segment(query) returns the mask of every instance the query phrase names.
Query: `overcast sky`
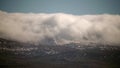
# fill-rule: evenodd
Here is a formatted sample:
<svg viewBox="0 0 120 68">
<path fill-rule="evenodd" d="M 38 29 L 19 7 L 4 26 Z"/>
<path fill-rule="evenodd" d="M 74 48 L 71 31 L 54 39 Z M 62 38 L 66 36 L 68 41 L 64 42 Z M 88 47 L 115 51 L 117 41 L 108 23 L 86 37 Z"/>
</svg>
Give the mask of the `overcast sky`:
<svg viewBox="0 0 120 68">
<path fill-rule="evenodd" d="M 78 15 L 91 14 L 105 14 L 103 13 L 112 14 L 120 14 L 120 0 L 0 0 L 0 10 L 6 11 L 9 12 L 22 12 L 26 13 L 30 12 L 37 13 L 63 13 L 74 14 Z"/>
</svg>

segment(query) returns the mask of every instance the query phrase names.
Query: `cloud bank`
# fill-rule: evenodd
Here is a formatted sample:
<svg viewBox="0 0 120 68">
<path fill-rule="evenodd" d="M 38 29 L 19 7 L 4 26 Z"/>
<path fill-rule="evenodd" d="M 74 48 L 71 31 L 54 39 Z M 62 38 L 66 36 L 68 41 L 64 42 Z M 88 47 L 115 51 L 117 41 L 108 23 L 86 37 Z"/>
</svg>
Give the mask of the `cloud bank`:
<svg viewBox="0 0 120 68">
<path fill-rule="evenodd" d="M 1 11 L 0 12 L 0 38 L 10 39 L 22 42 L 32 43 L 39 44 L 37 43 L 48 44 L 53 44 L 55 43 L 60 44 L 64 44 L 72 42 L 94 42 L 107 43 L 116 44 L 120 44 L 120 15 L 100 14 L 102 15 L 74 15 L 61 13 L 49 14 L 39 13 L 41 14 L 27 13 L 9 13 Z"/>
</svg>

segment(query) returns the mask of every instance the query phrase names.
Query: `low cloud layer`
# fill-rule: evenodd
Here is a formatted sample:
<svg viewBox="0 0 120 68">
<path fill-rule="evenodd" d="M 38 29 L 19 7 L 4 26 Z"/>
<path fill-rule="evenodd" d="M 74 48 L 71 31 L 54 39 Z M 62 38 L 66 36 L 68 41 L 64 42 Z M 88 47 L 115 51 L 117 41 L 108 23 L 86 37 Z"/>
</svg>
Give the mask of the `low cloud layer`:
<svg viewBox="0 0 120 68">
<path fill-rule="evenodd" d="M 9 13 L 1 11 L 0 12 L 0 38 L 10 39 L 22 42 L 34 43 L 36 44 L 40 43 L 45 44 L 55 44 L 53 43 L 63 44 L 71 42 L 94 42 L 107 43 L 116 44 L 120 44 L 120 15 L 100 14 L 102 15 L 83 15 L 77 16 L 79 15 L 73 15 L 61 13 L 49 14 L 39 13 L 41 14 L 27 13 Z"/>
</svg>

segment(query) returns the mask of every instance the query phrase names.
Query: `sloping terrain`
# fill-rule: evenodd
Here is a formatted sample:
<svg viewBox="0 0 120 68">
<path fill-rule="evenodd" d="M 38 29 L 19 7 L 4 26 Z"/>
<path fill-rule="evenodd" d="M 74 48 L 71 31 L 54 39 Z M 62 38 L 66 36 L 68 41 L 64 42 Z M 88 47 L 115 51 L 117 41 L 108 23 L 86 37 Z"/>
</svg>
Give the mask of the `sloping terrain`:
<svg viewBox="0 0 120 68">
<path fill-rule="evenodd" d="M 73 43 L 61 45 L 35 45 L 31 44 L 23 43 L 18 42 L 4 39 L 1 38 L 0 41 L 0 67 L 13 68 L 31 68 L 35 67 L 36 68 L 120 68 L 120 46 L 109 45 L 95 44 L 85 45 L 78 43 Z"/>
</svg>

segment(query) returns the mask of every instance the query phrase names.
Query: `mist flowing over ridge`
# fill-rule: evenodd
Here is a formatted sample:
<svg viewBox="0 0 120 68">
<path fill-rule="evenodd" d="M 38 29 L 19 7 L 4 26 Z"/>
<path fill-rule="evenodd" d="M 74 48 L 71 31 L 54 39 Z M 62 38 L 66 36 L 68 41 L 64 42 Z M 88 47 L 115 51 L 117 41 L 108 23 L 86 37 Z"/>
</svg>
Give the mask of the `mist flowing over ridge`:
<svg viewBox="0 0 120 68">
<path fill-rule="evenodd" d="M 61 13 L 49 14 L 41 13 L 37 14 L 33 13 L 9 13 L 2 11 L 0 11 L 0 38 L 2 38 L 14 40 L 22 42 L 33 43 L 52 44 L 56 43 L 59 44 L 63 44 L 73 42 L 94 42 L 107 43 L 116 44 L 120 44 L 120 15 L 103 14 L 97 15 L 74 15 Z"/>
</svg>

